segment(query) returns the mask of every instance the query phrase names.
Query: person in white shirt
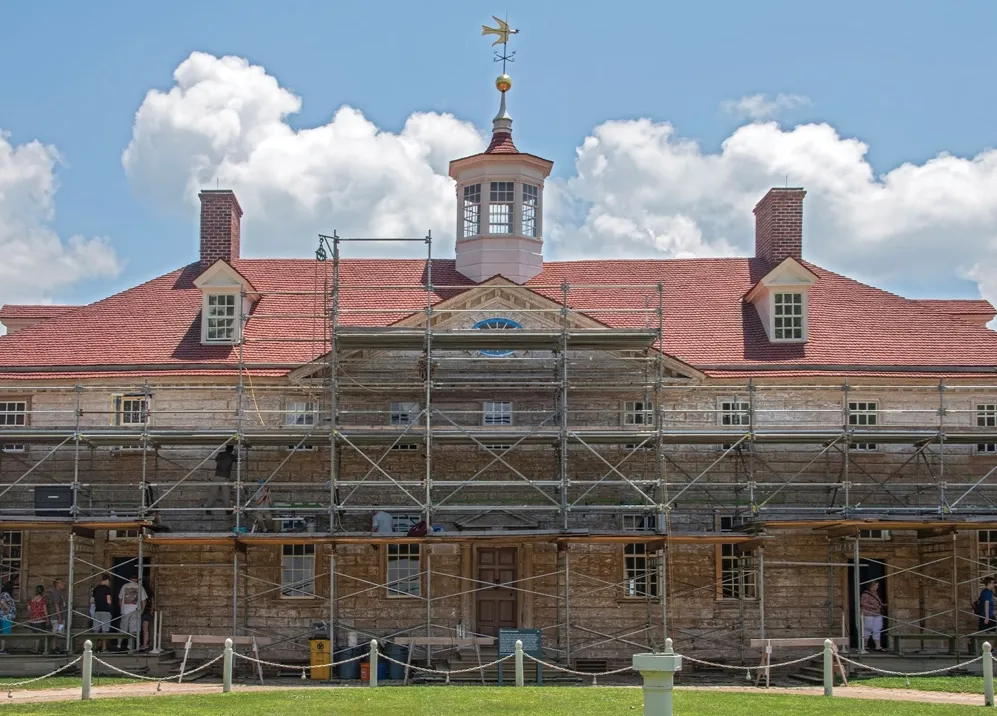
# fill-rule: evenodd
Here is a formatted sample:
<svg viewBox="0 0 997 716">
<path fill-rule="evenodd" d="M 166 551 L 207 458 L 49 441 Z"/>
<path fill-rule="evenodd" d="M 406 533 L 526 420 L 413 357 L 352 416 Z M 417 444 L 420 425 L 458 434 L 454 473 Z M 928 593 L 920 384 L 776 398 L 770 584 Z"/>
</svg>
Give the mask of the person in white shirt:
<svg viewBox="0 0 997 716">
<path fill-rule="evenodd" d="M 393 533 L 393 522 L 391 516 L 387 513 L 383 511 L 374 512 L 372 523 L 372 531 L 375 533 Z"/>
<path fill-rule="evenodd" d="M 145 607 L 147 596 L 146 590 L 132 578 L 120 588 L 119 599 L 121 617 L 120 630 L 132 636 L 137 639 L 141 623 L 141 614 Z"/>
</svg>

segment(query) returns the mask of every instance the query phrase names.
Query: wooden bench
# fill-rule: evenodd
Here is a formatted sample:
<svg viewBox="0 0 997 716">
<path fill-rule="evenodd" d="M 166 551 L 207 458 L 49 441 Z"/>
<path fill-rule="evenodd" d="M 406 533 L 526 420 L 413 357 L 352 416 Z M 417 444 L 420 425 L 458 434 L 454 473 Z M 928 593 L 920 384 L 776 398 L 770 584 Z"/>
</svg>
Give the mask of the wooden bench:
<svg viewBox="0 0 997 716">
<path fill-rule="evenodd" d="M 904 656 L 903 644 L 909 642 L 913 642 L 920 645 L 922 651 L 926 642 L 933 641 L 941 641 L 947 643 L 947 654 L 955 654 L 956 639 L 950 636 L 938 634 L 923 633 L 919 634 L 898 634 L 886 633 L 887 638 L 894 640 L 896 653 L 901 656 Z"/>
<path fill-rule="evenodd" d="M 6 641 L 14 641 L 18 642 L 23 641 L 43 641 L 43 654 L 48 655 L 52 650 L 52 643 L 57 644 L 60 640 L 65 641 L 65 634 L 58 634 L 51 631 L 18 631 L 4 635 L 0 635 L 0 641 L 6 649 Z"/>
<path fill-rule="evenodd" d="M 772 662 L 772 653 L 776 647 L 785 648 L 816 648 L 823 649 L 826 638 L 780 638 L 778 639 L 751 639 L 749 646 L 753 648 L 759 648 L 763 650 L 761 662 L 755 680 L 755 685 L 758 686 L 763 675 L 768 689 L 770 678 L 770 666 Z M 848 638 L 844 637 L 831 638 L 833 656 L 841 675 L 844 686 L 848 685 L 846 671 L 839 655 L 840 649 L 848 646 Z"/>
<path fill-rule="evenodd" d="M 432 647 L 439 646 L 444 648 L 457 649 L 464 647 L 474 647 L 480 671 L 482 684 L 485 685 L 485 675 L 481 659 L 480 646 L 492 646 L 496 641 L 494 637 L 481 637 L 459 638 L 443 636 L 445 637 L 397 637 L 392 640 L 396 644 L 409 647 L 405 668 L 403 684 L 407 685 L 409 677 L 409 672 L 415 647 L 420 646 Z"/>
<path fill-rule="evenodd" d="M 967 636 L 967 646 L 970 656 L 978 656 L 982 654 L 982 646 L 984 642 L 989 642 L 995 646 L 995 651 L 997 651 L 997 633 L 991 632 L 986 633 L 972 634 Z"/>
<path fill-rule="evenodd" d="M 193 645 L 224 647 L 226 639 L 232 639 L 233 648 L 240 646 L 250 647 L 255 659 L 260 660 L 259 647 L 272 644 L 272 639 L 264 637 L 244 636 L 201 635 L 174 634 L 171 638 L 171 643 L 184 645 L 184 654 L 181 666 L 181 676 L 177 683 L 182 682 L 182 675 L 185 669 L 189 651 Z M 257 672 L 261 685 L 264 683 L 263 677 L 262 664 L 257 663 Z"/>
</svg>

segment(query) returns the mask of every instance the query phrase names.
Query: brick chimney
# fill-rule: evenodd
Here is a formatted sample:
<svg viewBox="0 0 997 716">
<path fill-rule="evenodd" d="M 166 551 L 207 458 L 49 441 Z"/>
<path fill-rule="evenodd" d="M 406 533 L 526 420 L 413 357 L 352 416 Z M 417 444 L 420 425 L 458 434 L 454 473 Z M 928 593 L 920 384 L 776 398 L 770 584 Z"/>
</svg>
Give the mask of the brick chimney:
<svg viewBox="0 0 997 716">
<path fill-rule="evenodd" d="M 229 190 L 202 190 L 199 195 L 201 203 L 200 226 L 200 259 L 202 268 L 207 268 L 220 258 L 229 262 L 240 257 L 241 216 L 243 212 L 233 191 Z"/>
<path fill-rule="evenodd" d="M 755 219 L 755 256 L 767 260 L 772 268 L 788 257 L 800 260 L 802 256 L 803 201 L 807 191 L 801 188 L 771 188 L 754 209 Z"/>
</svg>

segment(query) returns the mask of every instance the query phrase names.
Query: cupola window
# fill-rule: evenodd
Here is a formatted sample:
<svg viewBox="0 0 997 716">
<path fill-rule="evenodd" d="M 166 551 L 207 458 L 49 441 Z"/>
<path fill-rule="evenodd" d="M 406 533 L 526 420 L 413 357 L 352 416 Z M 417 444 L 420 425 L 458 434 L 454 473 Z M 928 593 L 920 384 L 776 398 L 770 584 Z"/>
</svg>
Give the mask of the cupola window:
<svg viewBox="0 0 997 716">
<path fill-rule="evenodd" d="M 463 236 L 466 237 L 474 236 L 480 233 L 481 205 L 481 184 L 472 184 L 464 187 L 463 196 Z"/>
<path fill-rule="evenodd" d="M 491 182 L 489 200 L 489 234 L 512 234 L 512 220 L 514 200 L 514 182 Z"/>
</svg>

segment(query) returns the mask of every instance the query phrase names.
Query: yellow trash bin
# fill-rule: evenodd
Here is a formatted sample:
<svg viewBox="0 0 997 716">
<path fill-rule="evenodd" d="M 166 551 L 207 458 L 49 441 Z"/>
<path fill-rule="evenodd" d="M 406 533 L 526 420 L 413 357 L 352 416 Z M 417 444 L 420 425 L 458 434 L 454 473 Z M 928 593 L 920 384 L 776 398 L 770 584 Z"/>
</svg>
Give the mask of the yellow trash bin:
<svg viewBox="0 0 997 716">
<path fill-rule="evenodd" d="M 310 651 L 310 673 L 311 679 L 320 680 L 329 680 L 331 676 L 331 644 L 330 640 L 324 639 L 309 639 Z"/>
</svg>

